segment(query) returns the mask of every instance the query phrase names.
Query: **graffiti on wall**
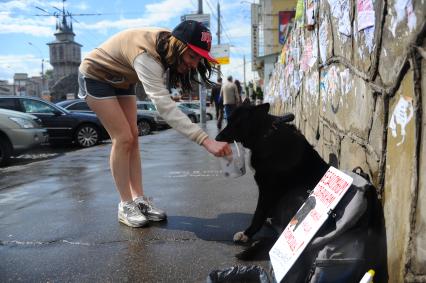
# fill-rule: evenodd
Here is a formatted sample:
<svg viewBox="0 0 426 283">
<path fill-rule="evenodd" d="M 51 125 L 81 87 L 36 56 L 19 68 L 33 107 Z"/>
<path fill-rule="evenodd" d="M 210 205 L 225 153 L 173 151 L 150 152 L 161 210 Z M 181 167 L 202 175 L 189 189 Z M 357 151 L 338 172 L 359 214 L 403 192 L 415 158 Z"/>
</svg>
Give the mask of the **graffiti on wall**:
<svg viewBox="0 0 426 283">
<path fill-rule="evenodd" d="M 398 138 L 397 132 L 398 124 L 400 128 L 400 134 L 402 137 L 401 141 L 395 145 L 399 146 L 404 143 L 406 134 L 406 127 L 407 125 L 413 117 L 414 112 L 413 105 L 413 99 L 410 97 L 405 97 L 401 95 L 399 100 L 394 110 L 390 119 L 389 125 L 389 129 L 391 129 L 391 133 L 394 138 Z"/>
</svg>

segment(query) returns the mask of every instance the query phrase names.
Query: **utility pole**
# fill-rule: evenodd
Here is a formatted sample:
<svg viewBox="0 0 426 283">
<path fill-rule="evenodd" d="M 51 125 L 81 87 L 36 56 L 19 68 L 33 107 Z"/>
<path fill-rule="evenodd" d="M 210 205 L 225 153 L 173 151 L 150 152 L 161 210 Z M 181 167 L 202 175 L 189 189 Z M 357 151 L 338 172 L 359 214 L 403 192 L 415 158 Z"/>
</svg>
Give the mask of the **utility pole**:
<svg viewBox="0 0 426 283">
<path fill-rule="evenodd" d="M 205 124 L 206 122 L 206 89 L 204 84 L 203 82 L 202 84 L 201 77 L 199 73 L 198 75 L 198 79 L 201 83 L 201 84 L 198 85 L 199 91 L 200 111 L 200 124 Z M 198 0 L 198 14 L 203 14 L 203 5 L 202 0 Z"/>
<path fill-rule="evenodd" d="M 32 46 L 40 53 L 41 59 L 41 74 L 42 84 L 40 96 L 46 88 L 45 87 L 46 84 L 45 83 L 44 66 L 44 57 L 40 49 L 35 45 L 31 42 L 28 42 L 28 44 Z"/>
<path fill-rule="evenodd" d="M 243 55 L 243 64 L 244 68 L 243 73 L 243 80 L 244 90 L 246 86 L 246 64 L 245 55 Z"/>
<path fill-rule="evenodd" d="M 217 40 L 219 46 L 221 43 L 221 24 L 220 20 L 221 16 L 220 11 L 220 4 L 218 0 L 217 7 L 217 15 L 218 13 L 217 22 Z M 218 65 L 218 73 L 217 75 L 219 79 L 221 76 L 221 67 L 222 66 Z"/>
<path fill-rule="evenodd" d="M 203 14 L 203 5 L 202 0 L 198 0 L 198 14 Z"/>
</svg>

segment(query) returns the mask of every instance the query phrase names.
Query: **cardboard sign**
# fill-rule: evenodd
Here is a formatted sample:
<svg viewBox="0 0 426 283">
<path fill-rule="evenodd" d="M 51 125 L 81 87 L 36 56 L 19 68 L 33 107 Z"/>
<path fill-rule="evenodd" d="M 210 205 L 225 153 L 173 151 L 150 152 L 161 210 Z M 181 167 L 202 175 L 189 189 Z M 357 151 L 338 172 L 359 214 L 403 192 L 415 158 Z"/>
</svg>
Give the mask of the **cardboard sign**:
<svg viewBox="0 0 426 283">
<path fill-rule="evenodd" d="M 269 254 L 277 283 L 281 281 L 320 228 L 327 219 L 329 215 L 330 210 L 334 209 L 352 184 L 353 180 L 350 176 L 331 166 L 316 186 L 311 194 L 292 219 L 270 251 Z"/>
</svg>

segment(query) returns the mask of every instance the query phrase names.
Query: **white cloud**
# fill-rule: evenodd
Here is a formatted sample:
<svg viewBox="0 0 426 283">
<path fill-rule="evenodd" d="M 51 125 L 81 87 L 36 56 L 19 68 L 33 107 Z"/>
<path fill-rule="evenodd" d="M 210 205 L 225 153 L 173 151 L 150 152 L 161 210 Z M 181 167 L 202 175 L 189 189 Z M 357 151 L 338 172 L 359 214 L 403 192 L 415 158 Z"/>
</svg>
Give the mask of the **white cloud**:
<svg viewBox="0 0 426 283">
<path fill-rule="evenodd" d="M 104 20 L 93 23 L 87 23 L 80 22 L 79 28 L 89 30 L 95 30 L 104 33 L 110 29 L 117 29 L 121 30 L 123 29 L 140 27 L 149 26 L 164 26 L 164 24 L 169 22 L 170 20 L 179 19 L 183 12 L 193 7 L 193 6 L 189 1 L 185 1 L 177 6 L 175 0 L 166 0 L 159 3 L 149 4 L 144 7 L 145 13 L 139 17 L 130 19 L 122 17 L 121 19 L 117 20 Z"/>
<path fill-rule="evenodd" d="M 53 32 L 53 28 L 51 28 L 55 26 L 55 20 L 53 17 L 45 18 L 40 18 L 34 19 L 21 16 L 17 17 L 12 17 L 10 12 L 0 14 L 0 34 L 11 33 L 20 33 L 29 34 L 35 36 L 51 36 Z"/>
<path fill-rule="evenodd" d="M 0 79 L 5 80 L 13 78 L 14 73 L 26 73 L 30 76 L 40 76 L 41 70 L 41 59 L 34 56 L 30 54 L 26 54 L 24 55 L 0 55 Z M 44 70 L 51 69 L 52 67 L 48 62 L 44 62 Z"/>
<path fill-rule="evenodd" d="M 31 5 L 31 3 L 29 2 L 33 2 L 35 1 L 7 1 L 9 2 L 1 3 L 0 4 L 0 10 L 3 11 L 11 11 L 15 9 L 25 10 L 28 9 L 29 5 Z"/>
<path fill-rule="evenodd" d="M 84 2 L 81 2 L 77 4 L 73 5 L 73 6 L 82 11 L 87 11 L 89 7 L 87 3 L 83 1 Z"/>
</svg>

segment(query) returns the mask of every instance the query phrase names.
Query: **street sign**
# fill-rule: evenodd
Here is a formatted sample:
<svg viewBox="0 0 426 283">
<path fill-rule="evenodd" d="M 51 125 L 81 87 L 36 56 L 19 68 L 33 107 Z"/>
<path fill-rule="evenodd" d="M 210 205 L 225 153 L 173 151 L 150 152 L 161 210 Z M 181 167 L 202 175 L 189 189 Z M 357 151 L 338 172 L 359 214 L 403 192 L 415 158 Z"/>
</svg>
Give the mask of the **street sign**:
<svg viewBox="0 0 426 283">
<path fill-rule="evenodd" d="M 229 44 L 224 44 L 220 45 L 216 45 L 212 46 L 212 48 L 210 52 L 214 58 L 218 61 L 220 65 L 229 64 L 230 60 L 229 61 L 230 53 L 230 48 Z"/>
<path fill-rule="evenodd" d="M 181 16 L 181 21 L 190 20 L 192 20 L 200 22 L 205 26 L 210 29 L 210 14 L 189 14 Z"/>
<path fill-rule="evenodd" d="M 353 181 L 352 177 L 331 166 L 316 186 L 311 194 L 292 219 L 270 251 L 269 253 L 275 276 L 277 282 L 281 281 L 296 261 L 300 255 L 329 216 L 329 212 L 335 208 L 349 188 Z"/>
</svg>

